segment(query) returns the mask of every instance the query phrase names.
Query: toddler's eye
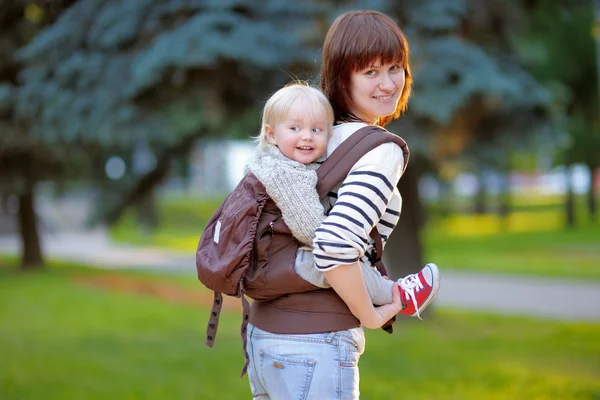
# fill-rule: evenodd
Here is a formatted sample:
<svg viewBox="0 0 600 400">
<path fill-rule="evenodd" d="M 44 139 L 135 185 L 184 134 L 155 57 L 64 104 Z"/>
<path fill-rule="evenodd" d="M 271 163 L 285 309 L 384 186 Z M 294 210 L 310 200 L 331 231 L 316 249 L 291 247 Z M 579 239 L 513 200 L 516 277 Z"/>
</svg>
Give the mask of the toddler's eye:
<svg viewBox="0 0 600 400">
<path fill-rule="evenodd" d="M 322 132 L 322 129 L 320 128 L 314 127 L 316 128 L 314 128 L 311 130 L 315 133 L 319 133 Z"/>
<path fill-rule="evenodd" d="M 297 126 L 292 126 L 290 129 L 294 132 L 299 132 L 300 130 L 301 129 Z"/>
</svg>

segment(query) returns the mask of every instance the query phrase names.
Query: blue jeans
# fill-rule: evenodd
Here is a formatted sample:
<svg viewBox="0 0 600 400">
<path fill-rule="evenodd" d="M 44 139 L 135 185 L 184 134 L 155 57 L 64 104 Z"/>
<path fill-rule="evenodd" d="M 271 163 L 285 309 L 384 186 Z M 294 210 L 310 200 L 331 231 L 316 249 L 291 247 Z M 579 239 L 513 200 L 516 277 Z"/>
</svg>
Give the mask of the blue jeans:
<svg viewBox="0 0 600 400">
<path fill-rule="evenodd" d="M 254 400 L 359 399 L 359 378 L 358 361 L 364 350 L 365 339 L 362 327 L 330 333 L 308 334 L 275 334 L 267 332 L 249 324 L 247 331 L 247 348 L 250 359 L 248 374 L 251 389 Z"/>
</svg>

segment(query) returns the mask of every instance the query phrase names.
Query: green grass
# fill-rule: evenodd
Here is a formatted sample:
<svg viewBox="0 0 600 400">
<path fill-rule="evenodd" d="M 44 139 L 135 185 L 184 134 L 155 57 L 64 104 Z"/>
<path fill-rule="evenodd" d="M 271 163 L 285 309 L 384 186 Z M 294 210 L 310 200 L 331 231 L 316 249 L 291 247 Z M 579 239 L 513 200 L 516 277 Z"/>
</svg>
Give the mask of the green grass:
<svg viewBox="0 0 600 400">
<path fill-rule="evenodd" d="M 142 230 L 136 220 L 134 213 L 130 211 L 126 213 L 119 223 L 111 229 L 111 235 L 114 240 L 137 245 L 154 246 L 185 252 L 194 251 L 197 245 L 200 235 L 211 216 L 221 203 L 224 198 L 204 199 L 199 201 L 189 198 L 171 198 L 160 201 L 157 206 L 157 212 L 160 225 L 158 229 L 150 234 Z"/>
<path fill-rule="evenodd" d="M 445 232 L 437 232 L 431 228 L 424 237 L 427 260 L 431 260 L 445 268 L 468 271 L 548 276 L 600 280 L 600 225 L 589 224 L 573 230 L 565 230 L 513 233 L 503 233 L 481 236 L 468 236 L 452 235 Z"/>
<path fill-rule="evenodd" d="M 204 304 L 185 304 L 169 301 L 144 293 L 115 291 L 81 284 L 80 280 L 103 277 L 129 279 L 174 285 L 182 290 L 206 291 L 191 277 L 174 277 L 135 272 L 109 272 L 62 264 L 37 273 L 16 273 L 12 262 L 0 261 L 0 398 L 8 400 L 67 399 L 233 399 L 250 398 L 247 380 L 238 378 L 243 360 L 239 335 L 240 314 L 235 311 L 224 311 L 214 349 L 204 346 L 204 332 L 209 308 Z M 564 323 L 438 310 L 437 314 L 423 322 L 412 320 L 400 321 L 393 336 L 379 330 L 367 332 L 367 350 L 361 360 L 361 398 L 370 399 L 517 399 L 600 399 L 600 324 Z"/>
</svg>

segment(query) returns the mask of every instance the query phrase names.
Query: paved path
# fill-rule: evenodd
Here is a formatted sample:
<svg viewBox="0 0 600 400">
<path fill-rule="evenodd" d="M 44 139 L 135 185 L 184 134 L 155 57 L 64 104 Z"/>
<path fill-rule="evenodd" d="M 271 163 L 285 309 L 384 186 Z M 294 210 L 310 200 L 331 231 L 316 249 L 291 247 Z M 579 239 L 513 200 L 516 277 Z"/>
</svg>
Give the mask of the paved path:
<svg viewBox="0 0 600 400">
<path fill-rule="evenodd" d="M 600 322 L 600 282 L 589 282 L 561 279 L 537 278 L 444 271 L 442 266 L 442 282 L 440 292 L 435 302 L 438 306 L 462 309 L 489 311 L 507 314 L 528 315 L 561 320 L 583 320 Z M 195 263 L 194 254 L 184 254 L 149 248 L 138 248 L 121 245 L 111 242 L 105 232 L 100 230 L 86 233 L 67 233 L 48 235 L 43 238 L 42 245 L 47 257 L 83 263 L 102 268 L 137 268 L 195 275 Z M 16 237 L 0 237 L 0 254 L 16 254 L 20 248 Z"/>
</svg>

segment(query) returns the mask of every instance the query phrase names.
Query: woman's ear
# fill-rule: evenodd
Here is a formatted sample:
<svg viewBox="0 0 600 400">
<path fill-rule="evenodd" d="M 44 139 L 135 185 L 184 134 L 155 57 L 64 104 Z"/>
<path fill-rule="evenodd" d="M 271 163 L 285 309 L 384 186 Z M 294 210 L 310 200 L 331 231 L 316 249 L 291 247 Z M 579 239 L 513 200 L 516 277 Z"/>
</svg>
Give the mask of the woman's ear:
<svg viewBox="0 0 600 400">
<path fill-rule="evenodd" d="M 264 128 L 265 130 L 265 135 L 267 140 L 270 144 L 277 145 L 276 142 L 273 128 L 268 124 L 266 124 Z"/>
</svg>

